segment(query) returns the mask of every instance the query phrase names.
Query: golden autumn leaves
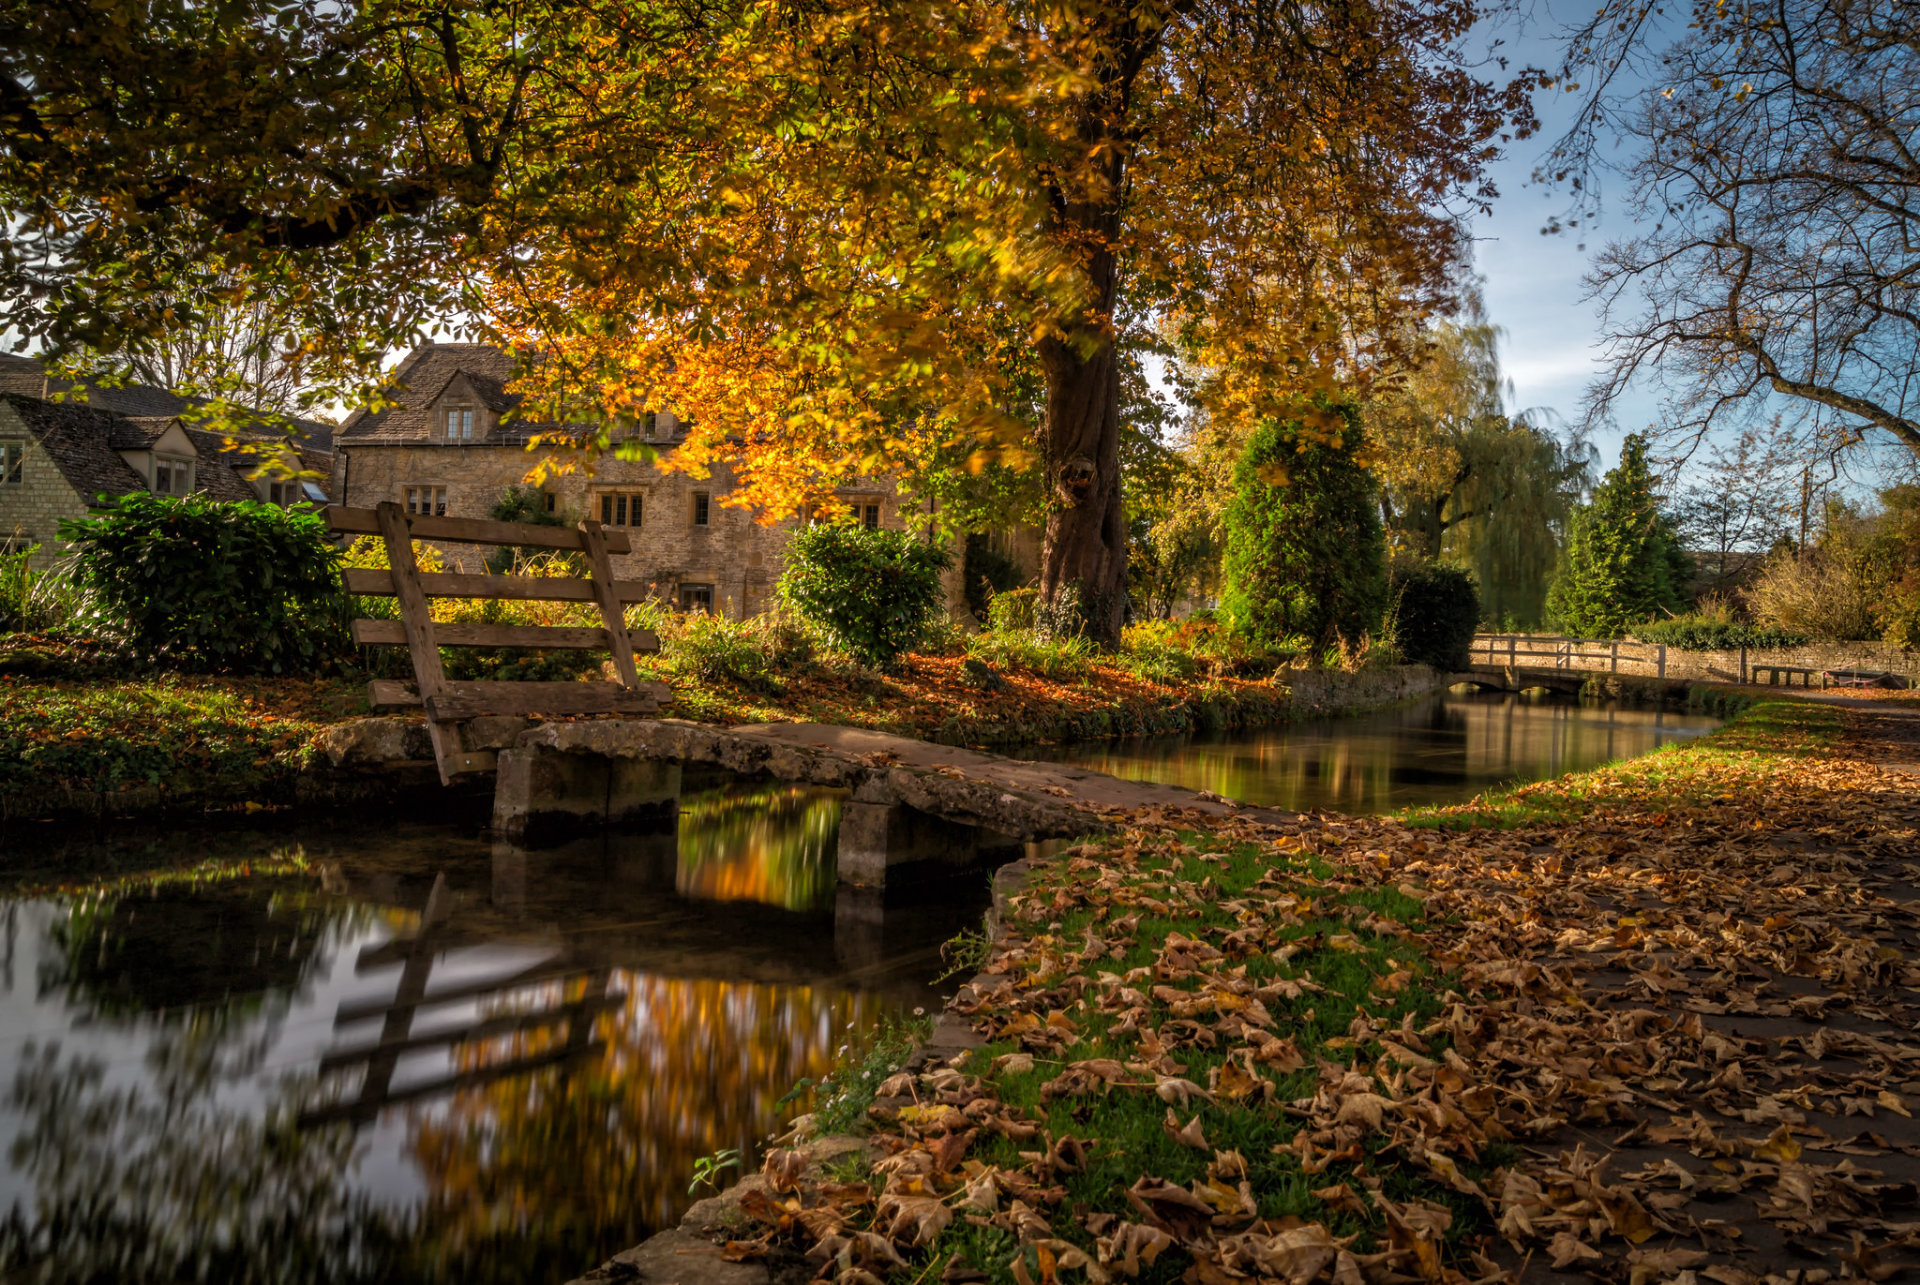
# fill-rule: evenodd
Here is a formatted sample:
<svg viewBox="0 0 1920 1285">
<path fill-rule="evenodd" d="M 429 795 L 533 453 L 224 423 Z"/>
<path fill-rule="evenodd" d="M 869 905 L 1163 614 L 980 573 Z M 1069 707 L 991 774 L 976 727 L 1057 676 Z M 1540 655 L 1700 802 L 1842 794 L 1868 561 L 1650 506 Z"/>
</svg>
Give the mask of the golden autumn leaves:
<svg viewBox="0 0 1920 1285">
<path fill-rule="evenodd" d="M 821 1278 L 973 1281 L 1005 1273 L 1021 1285 L 1094 1284 L 1176 1272 L 1193 1284 L 1506 1280 L 1551 1267 L 1639 1285 L 1786 1285 L 1844 1276 L 1881 1280 L 1920 1257 L 1920 1132 L 1909 1122 L 1920 1049 L 1912 1037 L 1920 921 L 1911 892 L 1920 804 L 1876 761 L 1917 751 L 1860 724 L 1841 751 L 1821 750 L 1821 715 L 1783 715 L 1586 779 L 1580 807 L 1515 829 L 1417 830 L 1395 821 L 1306 816 L 1276 832 L 1238 819 L 1199 834 L 1171 829 L 1194 818 L 1139 816 L 1122 836 L 1078 848 L 1037 871 L 1013 903 L 994 957 L 954 1003 L 988 1045 L 888 1081 L 875 1107 L 870 1184 L 833 1193 L 796 1178 L 785 1220 L 735 1244 L 736 1255 L 799 1249 Z M 1532 806 L 1564 809 L 1565 782 L 1523 788 Z"/>
</svg>

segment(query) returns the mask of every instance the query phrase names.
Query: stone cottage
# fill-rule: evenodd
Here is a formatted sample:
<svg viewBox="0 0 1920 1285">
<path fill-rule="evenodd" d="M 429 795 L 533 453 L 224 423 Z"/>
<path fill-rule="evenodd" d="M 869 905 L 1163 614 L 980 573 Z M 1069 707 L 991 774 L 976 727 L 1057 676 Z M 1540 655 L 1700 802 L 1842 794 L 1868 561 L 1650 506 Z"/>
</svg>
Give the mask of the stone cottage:
<svg viewBox="0 0 1920 1285">
<path fill-rule="evenodd" d="M 52 399 L 71 389 L 48 376 L 37 360 L 0 354 L 0 550 L 37 547 L 33 562 L 42 566 L 66 551 L 56 535 L 60 521 L 87 516 L 102 495 L 123 495 L 141 491 L 169 495 L 201 494 L 222 501 L 264 500 L 284 504 L 325 502 L 321 485 L 253 476 L 266 452 L 285 449 L 280 437 L 229 438 L 192 427 L 187 415 L 196 400 L 150 386 L 90 390 L 85 401 Z M 330 425 L 298 421 L 305 435 L 298 449 L 302 470 L 324 478 L 331 468 Z"/>
<path fill-rule="evenodd" d="M 419 346 L 395 370 L 394 406 L 353 412 L 335 434 L 331 493 L 338 504 L 365 509 L 391 499 L 415 514 L 485 518 L 543 457 L 529 449 L 532 437 L 555 426 L 518 421 L 512 414 L 519 399 L 505 390 L 515 367 L 514 355 L 491 345 L 438 343 Z M 548 478 L 534 499 L 538 506 L 571 524 L 589 516 L 629 534 L 634 552 L 614 558 L 616 575 L 657 585 L 659 595 L 684 609 L 704 609 L 740 619 L 770 605 L 794 519 L 761 526 L 746 510 L 722 503 L 733 483 L 724 467 L 704 479 L 605 450 L 582 456 L 573 470 Z M 867 525 L 898 529 L 913 516 L 887 480 L 864 479 L 835 491 Z M 638 439 L 665 457 L 685 438 L 685 425 L 664 411 L 616 434 L 616 440 Z M 445 548 L 449 561 L 471 571 L 480 570 L 485 549 L 458 545 Z"/>
</svg>

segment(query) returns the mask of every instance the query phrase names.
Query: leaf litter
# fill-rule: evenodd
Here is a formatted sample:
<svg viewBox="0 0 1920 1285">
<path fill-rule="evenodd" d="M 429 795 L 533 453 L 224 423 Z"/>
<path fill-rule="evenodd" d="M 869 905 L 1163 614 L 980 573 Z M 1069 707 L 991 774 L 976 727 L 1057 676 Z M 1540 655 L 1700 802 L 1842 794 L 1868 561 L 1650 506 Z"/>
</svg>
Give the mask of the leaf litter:
<svg viewBox="0 0 1920 1285">
<path fill-rule="evenodd" d="M 985 1045 L 891 1078 L 872 1110 L 870 1183 L 807 1181 L 787 1152 L 769 1155 L 764 1186 L 742 1207 L 756 1234 L 729 1244 L 731 1258 L 800 1252 L 816 1278 L 838 1282 L 1011 1280 L 1020 1285 L 1180 1280 L 1192 1285 L 1580 1280 L 1770 1285 L 1890 1279 L 1920 1264 L 1920 1034 L 1920 806 L 1907 767 L 1920 759 L 1920 719 L 1851 711 L 1839 745 L 1819 746 L 1816 721 L 1773 712 L 1785 730 L 1694 748 L 1681 789 L 1667 762 L 1613 769 L 1571 814 L 1508 828 L 1434 829 L 1395 819 L 1305 815 L 1276 826 L 1249 819 L 1134 813 L 1121 833 L 1074 847 L 1030 873 L 984 970 L 953 999 Z"/>
</svg>

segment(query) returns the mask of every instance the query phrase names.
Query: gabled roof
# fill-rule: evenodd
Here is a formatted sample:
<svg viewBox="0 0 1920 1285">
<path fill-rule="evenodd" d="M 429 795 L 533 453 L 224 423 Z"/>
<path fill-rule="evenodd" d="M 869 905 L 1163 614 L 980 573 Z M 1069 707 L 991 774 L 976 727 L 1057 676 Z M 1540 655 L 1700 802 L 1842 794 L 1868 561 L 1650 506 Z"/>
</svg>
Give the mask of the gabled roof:
<svg viewBox="0 0 1920 1285">
<path fill-rule="evenodd" d="M 14 392 L 0 392 L 0 400 L 12 408 L 73 489 L 89 502 L 99 493 L 124 494 L 147 490 L 145 481 L 110 445 L 117 417 L 93 407 L 46 401 L 38 397 Z"/>
<path fill-rule="evenodd" d="M 131 384 L 120 388 L 92 387 L 62 404 L 80 405 L 126 417 L 151 431 L 145 442 L 138 442 L 132 429 L 122 429 L 122 439 L 130 443 L 116 449 L 142 449 L 163 431 L 166 423 L 207 404 L 210 398 L 181 394 L 149 384 Z M 0 352 L 0 391 L 44 399 L 74 392 L 76 386 L 69 380 L 49 377 L 40 358 Z M 323 422 L 290 417 L 301 448 L 331 452 L 334 426 Z M 265 436 L 282 437 L 278 430 L 269 430 Z"/>
<path fill-rule="evenodd" d="M 433 435 L 428 412 L 456 375 L 464 375 L 480 394 L 483 382 L 498 394 L 503 403 L 490 409 L 509 410 L 515 401 L 504 393 L 504 382 L 511 377 L 515 363 L 514 355 L 493 345 L 429 343 L 415 348 L 394 371 L 391 399 L 398 404 L 377 412 L 356 409 L 338 431 L 337 438 L 345 442 L 430 440 Z"/>
<path fill-rule="evenodd" d="M 229 449 L 223 435 L 182 426 L 195 448 L 198 460 L 195 472 L 196 490 L 213 499 L 232 502 L 253 501 L 260 499 L 259 492 L 246 480 L 240 470 L 251 471 L 255 464 L 253 453 L 244 445 Z"/>
</svg>

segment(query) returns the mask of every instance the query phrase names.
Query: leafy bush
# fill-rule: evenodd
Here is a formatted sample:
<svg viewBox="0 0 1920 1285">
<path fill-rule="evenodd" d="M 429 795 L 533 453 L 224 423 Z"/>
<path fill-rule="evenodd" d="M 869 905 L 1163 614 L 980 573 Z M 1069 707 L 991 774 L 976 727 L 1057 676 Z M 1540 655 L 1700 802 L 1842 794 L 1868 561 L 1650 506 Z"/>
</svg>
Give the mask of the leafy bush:
<svg viewBox="0 0 1920 1285">
<path fill-rule="evenodd" d="M 343 654 L 346 644 L 338 552 L 327 540 L 326 520 L 317 514 L 256 502 L 224 503 L 197 496 L 171 498 L 139 493 L 111 500 L 99 515 L 61 523 L 60 536 L 78 545 L 76 572 L 96 597 L 100 630 L 140 659 L 185 669 L 278 673 L 312 670 Z"/>
<path fill-rule="evenodd" d="M 952 560 L 945 549 L 919 541 L 908 533 L 839 522 L 814 524 L 795 533 L 787 548 L 787 568 L 780 582 L 782 595 L 801 617 L 820 630 L 829 644 L 876 668 L 889 668 L 921 638 L 945 605 L 941 573 Z"/>
<path fill-rule="evenodd" d="M 987 619 L 989 629 L 997 633 L 1027 632 L 1033 629 L 1038 601 L 1038 588 L 1026 587 L 997 592 L 991 595 L 987 604 Z"/>
<path fill-rule="evenodd" d="M 751 689 L 766 689 L 775 685 L 772 680 L 775 665 L 767 640 L 756 626 L 759 621 L 736 621 L 702 612 L 682 613 L 662 638 L 662 654 L 671 672 L 704 682 L 727 681 Z"/>
<path fill-rule="evenodd" d="M 560 513 L 549 511 L 546 506 L 547 495 L 537 488 L 514 485 L 507 488 L 488 513 L 493 520 L 543 526 L 563 527 L 570 525 Z M 578 554 L 555 555 L 551 550 L 522 546 L 499 546 L 490 550 L 485 560 L 486 569 L 493 574 L 515 574 L 527 563 L 536 559 L 562 557 L 569 569 L 562 574 L 585 575 L 584 558 Z"/>
<path fill-rule="evenodd" d="M 1477 577 L 1465 568 L 1442 563 L 1395 568 L 1389 583 L 1390 605 L 1388 615 L 1390 636 L 1404 662 L 1429 665 L 1445 672 L 1456 672 L 1468 668 L 1471 645 L 1479 620 L 1480 606 Z"/>
<path fill-rule="evenodd" d="M 1315 649 L 1360 638 L 1377 628 L 1384 599 L 1385 546 L 1373 477 L 1356 457 L 1362 441 L 1356 412 L 1351 403 L 1320 401 L 1312 418 L 1342 425 L 1328 437 L 1300 422 L 1269 421 L 1255 430 L 1235 471 L 1235 497 L 1226 515 L 1227 547 L 1221 614 L 1257 644 L 1270 645 L 1295 635 L 1307 635 Z"/>
<path fill-rule="evenodd" d="M 1169 620 L 1153 620 L 1127 626 L 1123 631 L 1119 663 L 1141 679 L 1158 682 L 1175 682 L 1192 676 L 1201 666 L 1193 646 L 1195 631 Z"/>
<path fill-rule="evenodd" d="M 1905 565 L 1912 560 L 1900 541 L 1888 539 L 1879 524 L 1836 505 L 1830 508 L 1818 546 L 1797 551 L 1784 549 L 1773 556 L 1747 593 L 1753 612 L 1761 623 L 1821 640 L 1844 641 L 1879 639 L 1888 630 L 1890 609 L 1899 597 L 1897 588 Z"/>
<path fill-rule="evenodd" d="M 1688 616 L 1634 626 L 1631 634 L 1638 641 L 1694 651 L 1781 648 L 1800 646 L 1811 640 L 1806 634 L 1767 626 L 1757 626 Z"/>
</svg>

